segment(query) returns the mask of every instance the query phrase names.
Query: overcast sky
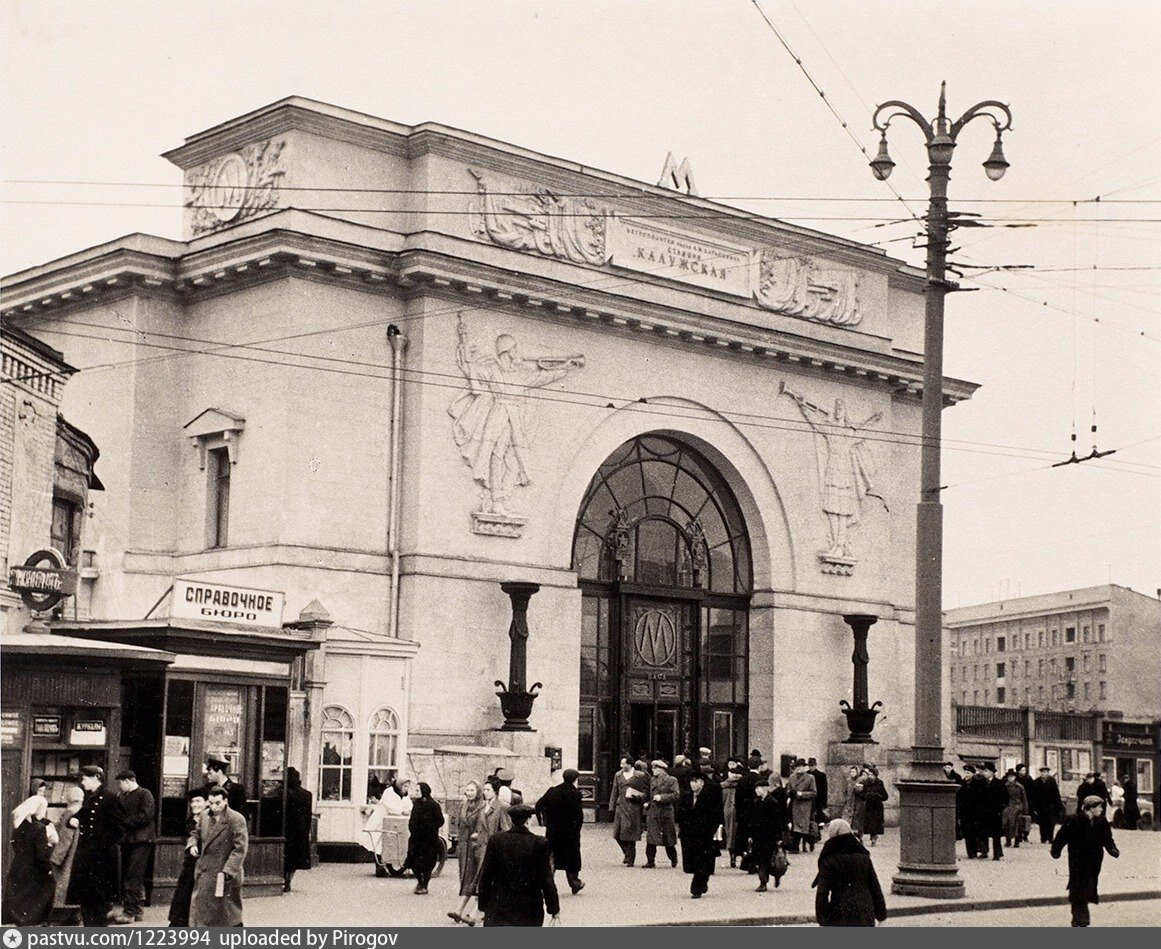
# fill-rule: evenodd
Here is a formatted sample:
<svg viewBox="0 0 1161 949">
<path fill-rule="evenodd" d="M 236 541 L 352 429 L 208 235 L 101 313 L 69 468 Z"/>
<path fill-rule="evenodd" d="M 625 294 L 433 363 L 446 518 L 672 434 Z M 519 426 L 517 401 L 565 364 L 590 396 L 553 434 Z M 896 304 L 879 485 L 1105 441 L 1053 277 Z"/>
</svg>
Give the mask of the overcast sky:
<svg viewBox="0 0 1161 949">
<path fill-rule="evenodd" d="M 972 229 L 956 234 L 960 261 L 977 266 L 1033 265 L 1038 269 L 987 273 L 963 284 L 984 289 L 948 297 L 946 372 L 983 385 L 975 397 L 944 415 L 945 607 L 1113 581 L 1152 595 L 1161 585 L 1161 117 L 1161 3 L 842 2 L 759 0 L 762 9 L 827 97 L 819 95 L 750 0 L 639 2 L 251 2 L 53 2 L 2 0 L 0 272 L 9 273 L 135 230 L 180 238 L 180 171 L 158 156 L 186 136 L 293 93 L 407 123 L 440 122 L 645 181 L 656 181 L 668 150 L 690 159 L 701 195 L 881 246 L 913 263 L 923 261 L 908 239 L 915 227 L 858 218 L 907 218 L 888 186 L 874 180 L 842 122 L 868 151 L 878 144 L 869 122 L 875 103 L 898 97 L 933 112 L 943 78 L 953 116 L 983 98 L 1008 102 L 1016 118 L 1004 146 L 1011 168 L 1001 183 L 989 183 L 980 167 L 993 142 L 982 120 L 962 134 L 953 165 L 952 205 L 996 221 L 1035 223 L 1035 227 Z M 917 129 L 897 122 L 890 141 L 898 166 L 891 182 L 915 212 L 925 208 L 924 155 Z M 1067 455 L 1075 416 L 1081 455 L 1088 454 L 1094 402 L 1101 450 L 1119 450 L 1103 461 L 1053 470 L 1046 465 Z"/>
</svg>

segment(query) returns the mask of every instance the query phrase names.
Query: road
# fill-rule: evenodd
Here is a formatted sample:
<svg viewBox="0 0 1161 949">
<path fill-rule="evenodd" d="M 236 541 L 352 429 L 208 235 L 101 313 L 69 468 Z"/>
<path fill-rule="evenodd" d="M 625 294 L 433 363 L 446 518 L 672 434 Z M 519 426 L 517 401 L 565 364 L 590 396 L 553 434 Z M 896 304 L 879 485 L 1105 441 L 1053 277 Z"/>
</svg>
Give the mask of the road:
<svg viewBox="0 0 1161 949">
<path fill-rule="evenodd" d="M 886 926 L 893 927 L 1066 927 L 1070 924 L 1070 911 L 1067 905 L 1024 908 L 900 917 L 887 920 Z M 1161 927 L 1161 900 L 1104 903 L 1091 907 L 1092 926 L 1097 927 Z"/>
</svg>

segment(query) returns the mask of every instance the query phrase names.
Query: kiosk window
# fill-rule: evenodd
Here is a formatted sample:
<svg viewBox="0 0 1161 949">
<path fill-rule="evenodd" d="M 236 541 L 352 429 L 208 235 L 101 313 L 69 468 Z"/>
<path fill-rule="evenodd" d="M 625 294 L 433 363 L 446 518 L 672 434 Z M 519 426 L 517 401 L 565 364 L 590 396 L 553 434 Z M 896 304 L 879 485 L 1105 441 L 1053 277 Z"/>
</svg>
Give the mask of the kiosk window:
<svg viewBox="0 0 1161 949">
<path fill-rule="evenodd" d="M 398 770 L 397 763 L 399 732 L 399 718 L 392 709 L 384 707 L 377 710 L 371 718 L 369 740 L 367 803 L 375 803 L 389 784 L 395 779 Z"/>
<path fill-rule="evenodd" d="M 339 706 L 326 706 L 323 711 L 323 719 L 321 732 L 320 799 L 328 802 L 351 801 L 353 761 L 354 729 L 353 718 L 347 710 Z"/>
<path fill-rule="evenodd" d="M 1136 759 L 1137 775 L 1137 788 L 1139 794 L 1149 795 L 1153 794 L 1154 789 L 1153 776 L 1153 763 L 1150 759 L 1142 758 Z"/>
<path fill-rule="evenodd" d="M 189 788 L 194 692 L 194 682 L 181 680 L 170 680 L 166 705 L 166 729 L 164 739 L 162 768 L 161 835 L 169 837 L 184 837 L 187 806 L 186 795 Z"/>
</svg>

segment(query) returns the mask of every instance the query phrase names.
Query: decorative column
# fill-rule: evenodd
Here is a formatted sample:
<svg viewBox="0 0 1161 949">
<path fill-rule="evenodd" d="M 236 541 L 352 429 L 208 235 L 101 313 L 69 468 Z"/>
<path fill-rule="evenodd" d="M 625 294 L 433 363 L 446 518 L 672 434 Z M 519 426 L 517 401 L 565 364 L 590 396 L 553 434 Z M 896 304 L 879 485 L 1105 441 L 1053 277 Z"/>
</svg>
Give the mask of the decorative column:
<svg viewBox="0 0 1161 949">
<path fill-rule="evenodd" d="M 869 629 L 878 619 L 876 615 L 862 614 L 843 615 L 844 621 L 851 627 L 855 643 L 852 655 L 853 673 L 853 707 L 844 700 L 839 703 L 848 722 L 851 734 L 844 743 L 853 744 L 876 744 L 871 735 L 882 701 L 876 701 L 873 706 L 868 706 L 868 677 L 869 653 L 867 647 Z"/>
<path fill-rule="evenodd" d="M 507 687 L 498 679 L 495 683 L 505 719 L 501 731 L 534 731 L 528 723 L 534 701 L 542 685 L 538 682 L 533 684 L 531 691 L 526 688 L 527 672 L 527 642 L 529 635 L 527 620 L 527 610 L 530 599 L 540 588 L 538 584 L 523 582 L 506 582 L 501 584 L 501 588 L 510 598 L 512 605 L 512 620 L 509 628 L 510 654 L 509 682 Z"/>
</svg>

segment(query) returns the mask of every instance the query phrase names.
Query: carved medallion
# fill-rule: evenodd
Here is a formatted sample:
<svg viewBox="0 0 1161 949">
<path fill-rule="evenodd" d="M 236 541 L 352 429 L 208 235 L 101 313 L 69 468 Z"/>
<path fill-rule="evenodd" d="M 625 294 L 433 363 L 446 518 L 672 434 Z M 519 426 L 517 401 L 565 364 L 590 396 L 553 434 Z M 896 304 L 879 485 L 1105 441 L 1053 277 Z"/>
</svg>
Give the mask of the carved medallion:
<svg viewBox="0 0 1161 949">
<path fill-rule="evenodd" d="M 185 205 L 192 210 L 190 229 L 196 237 L 278 206 L 280 198 L 279 187 L 285 172 L 278 166 L 285 141 L 272 139 L 246 146 L 239 151 L 226 154 L 187 172 L 187 185 L 191 191 Z"/>
<path fill-rule="evenodd" d="M 759 283 L 753 296 L 760 307 L 787 315 L 845 326 L 857 325 L 862 319 L 858 296 L 860 276 L 856 270 L 824 269 L 805 257 L 780 256 L 770 251 L 763 251 L 760 260 Z"/>
</svg>

